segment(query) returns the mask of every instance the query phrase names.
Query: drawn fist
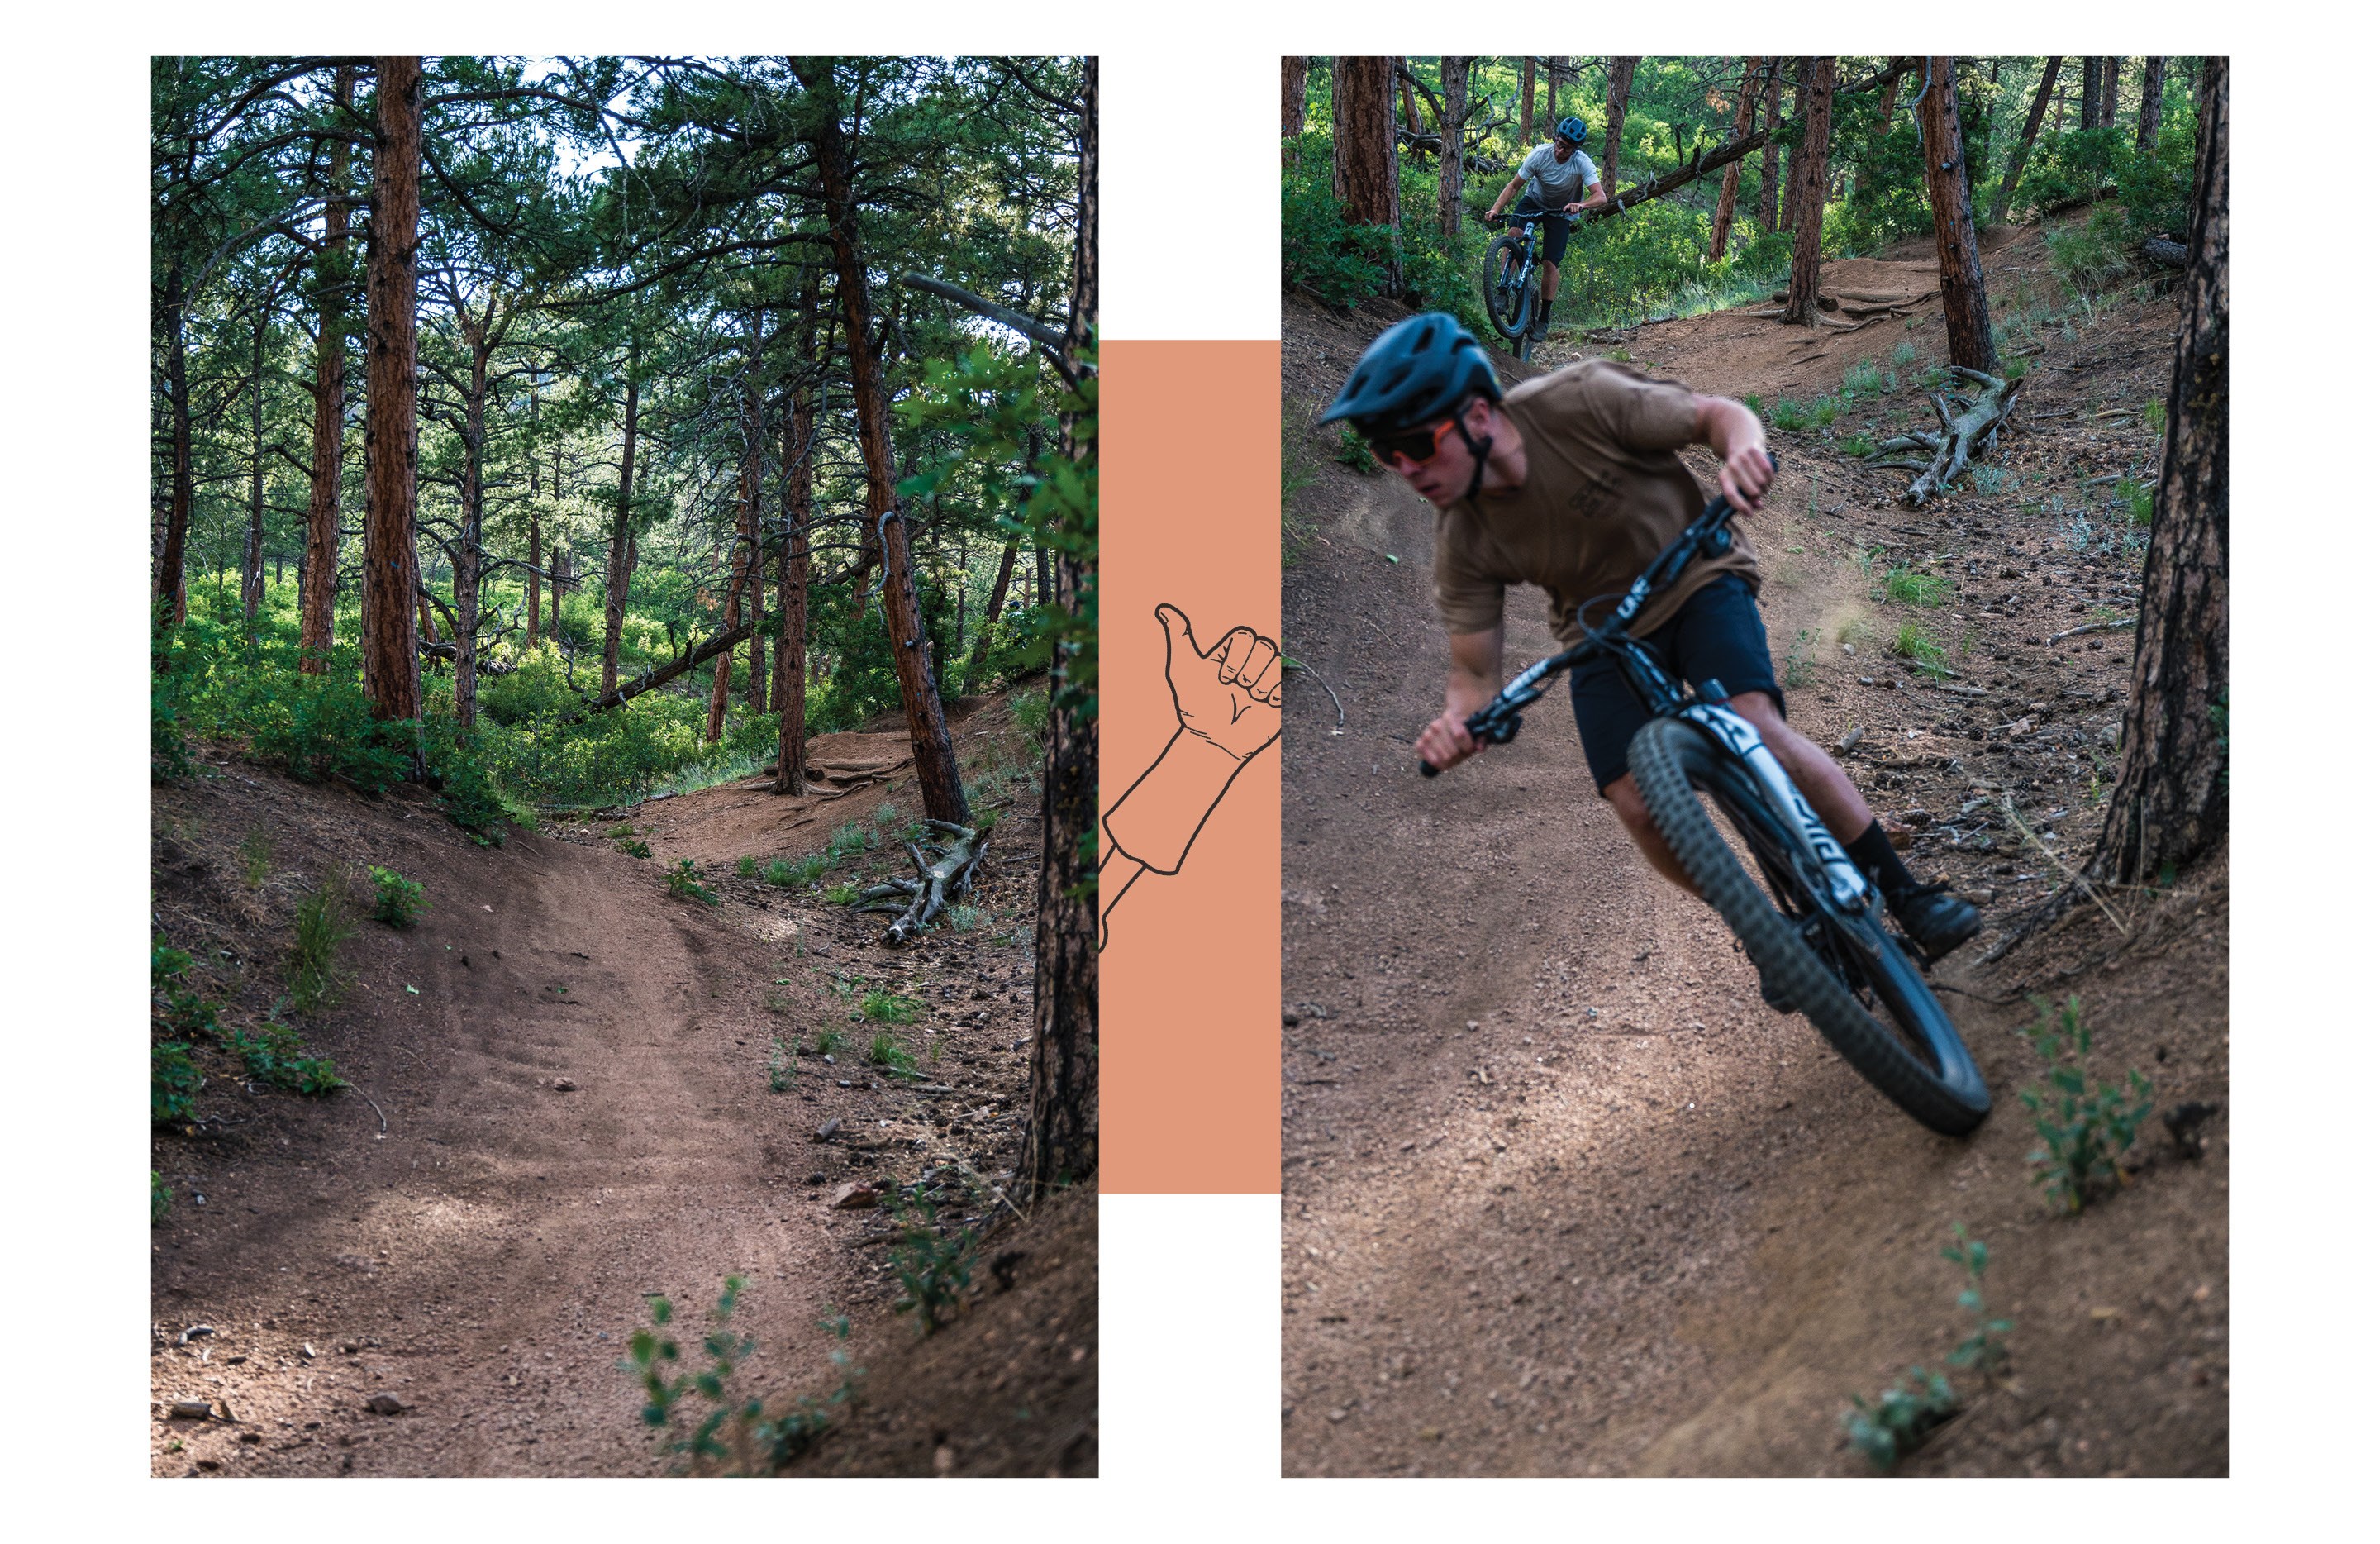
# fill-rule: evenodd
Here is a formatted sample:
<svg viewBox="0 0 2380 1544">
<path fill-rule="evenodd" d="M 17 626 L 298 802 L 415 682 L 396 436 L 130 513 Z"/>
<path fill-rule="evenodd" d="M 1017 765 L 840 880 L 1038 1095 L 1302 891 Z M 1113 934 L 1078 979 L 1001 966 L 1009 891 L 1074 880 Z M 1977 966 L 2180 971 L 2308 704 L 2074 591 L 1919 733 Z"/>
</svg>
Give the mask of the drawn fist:
<svg viewBox="0 0 2380 1544">
<path fill-rule="evenodd" d="M 1245 761 L 1272 742 L 1280 735 L 1282 687 L 1278 643 L 1244 626 L 1230 630 L 1209 650 L 1198 650 L 1188 619 L 1177 608 L 1161 604 L 1155 613 L 1168 638 L 1166 672 L 1182 729 L 1218 747 L 1238 760 Z"/>
</svg>

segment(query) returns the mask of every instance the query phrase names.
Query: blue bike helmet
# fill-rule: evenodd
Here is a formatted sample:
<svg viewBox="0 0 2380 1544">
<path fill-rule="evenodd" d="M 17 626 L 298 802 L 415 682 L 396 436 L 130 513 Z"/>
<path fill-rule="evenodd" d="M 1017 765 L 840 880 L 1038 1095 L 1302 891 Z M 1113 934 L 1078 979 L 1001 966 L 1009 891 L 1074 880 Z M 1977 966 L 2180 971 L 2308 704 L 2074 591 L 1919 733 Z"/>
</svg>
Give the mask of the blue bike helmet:
<svg viewBox="0 0 2380 1544">
<path fill-rule="evenodd" d="M 1427 312 L 1406 319 L 1382 333 L 1359 359 L 1338 395 L 1318 421 L 1349 420 L 1366 438 L 1453 419 L 1459 434 L 1475 460 L 1467 498 L 1476 495 L 1494 441 L 1475 439 L 1460 415 L 1475 395 L 1499 403 L 1504 395 L 1493 363 L 1475 336 L 1450 313 Z"/>
<path fill-rule="evenodd" d="M 1555 132 L 1560 137 L 1568 140 L 1574 146 L 1584 146 L 1587 137 L 1587 129 L 1583 120 L 1574 115 L 1564 116 L 1556 127 Z"/>
</svg>

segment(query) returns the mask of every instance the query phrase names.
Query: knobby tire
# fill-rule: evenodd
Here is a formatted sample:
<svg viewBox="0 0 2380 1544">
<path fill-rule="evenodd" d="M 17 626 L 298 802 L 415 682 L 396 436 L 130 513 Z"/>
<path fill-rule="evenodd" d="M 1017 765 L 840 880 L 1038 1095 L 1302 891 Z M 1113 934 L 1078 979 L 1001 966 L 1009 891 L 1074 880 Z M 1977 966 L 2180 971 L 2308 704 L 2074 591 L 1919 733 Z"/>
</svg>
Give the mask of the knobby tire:
<svg viewBox="0 0 2380 1544">
<path fill-rule="evenodd" d="M 1874 957 L 1845 942 L 1835 952 L 1865 978 L 1866 988 L 1901 1028 L 1879 1021 L 1804 941 L 1796 921 L 1781 914 L 1731 851 L 1696 793 L 1705 790 L 1745 830 L 1748 845 L 1762 831 L 1782 845 L 1785 829 L 1743 767 L 1688 721 L 1655 718 L 1631 742 L 1628 763 L 1654 823 L 1700 893 L 1719 913 L 1773 986 L 1780 989 L 1855 1070 L 1919 1123 L 1946 1136 L 1971 1132 L 1990 1111 L 1990 1095 L 1961 1040 L 1912 959 L 1870 913 L 1856 923 Z M 1804 899 L 1797 908 L 1809 916 L 1815 905 Z M 1779 882 L 1799 889 L 1789 872 Z"/>
<path fill-rule="evenodd" d="M 1516 273 L 1523 269 L 1528 253 L 1524 240 L 1507 233 L 1491 243 L 1482 262 L 1483 297 L 1492 328 L 1508 342 L 1523 339 L 1535 314 L 1535 272 L 1522 273 L 1522 282 L 1514 288 L 1507 288 L 1505 263 L 1509 260 Z"/>
</svg>

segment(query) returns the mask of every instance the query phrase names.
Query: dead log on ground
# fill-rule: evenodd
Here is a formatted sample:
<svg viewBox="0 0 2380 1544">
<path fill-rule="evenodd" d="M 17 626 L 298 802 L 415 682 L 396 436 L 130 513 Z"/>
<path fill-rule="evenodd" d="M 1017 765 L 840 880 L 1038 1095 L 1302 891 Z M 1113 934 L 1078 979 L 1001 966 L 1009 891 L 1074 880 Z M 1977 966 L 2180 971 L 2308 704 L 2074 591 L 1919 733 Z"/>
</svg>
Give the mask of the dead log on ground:
<svg viewBox="0 0 2380 1544">
<path fill-rule="evenodd" d="M 1978 389 L 1974 395 L 1954 396 L 1961 410 L 1954 415 L 1950 407 L 1951 394 L 1937 392 L 1930 397 L 1942 425 L 1942 432 L 1917 432 L 1883 442 L 1868 458 L 1874 465 L 1913 468 L 1914 462 L 1877 462 L 1876 457 L 1900 452 L 1928 450 L 1933 456 L 1901 497 L 1903 502 L 1913 506 L 1947 491 L 1967 466 L 1979 442 L 1988 450 L 2014 404 L 2023 383 L 1951 365 L 1947 372 L 1973 383 Z"/>
<path fill-rule="evenodd" d="M 2143 240 L 2140 249 L 2142 256 L 2150 262 L 2161 267 L 2179 270 L 2187 267 L 2188 249 L 2182 244 L 2162 237 L 2152 236 Z"/>
<path fill-rule="evenodd" d="M 899 913 L 880 942 L 892 946 L 918 936 L 944 907 L 947 899 L 969 894 L 974 875 L 988 847 L 989 827 L 978 829 L 930 819 L 925 825 L 952 838 L 946 846 L 924 845 L 936 856 L 929 866 L 917 844 L 903 844 L 917 871 L 917 880 L 895 878 L 861 893 L 855 902 L 855 910 Z M 905 906 L 897 897 L 907 896 Z"/>
</svg>

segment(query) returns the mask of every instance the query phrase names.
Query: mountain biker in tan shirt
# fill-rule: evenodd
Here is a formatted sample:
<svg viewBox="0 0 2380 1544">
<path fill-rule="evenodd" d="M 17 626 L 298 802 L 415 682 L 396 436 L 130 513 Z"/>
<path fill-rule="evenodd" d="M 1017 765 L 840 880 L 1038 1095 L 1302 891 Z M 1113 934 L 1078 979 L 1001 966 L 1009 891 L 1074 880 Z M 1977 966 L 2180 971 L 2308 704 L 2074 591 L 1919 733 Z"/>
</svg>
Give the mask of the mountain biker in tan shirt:
<svg viewBox="0 0 2380 1544">
<path fill-rule="evenodd" d="M 1568 642 L 1582 636 L 1574 613 L 1585 603 L 1590 624 L 1609 610 L 1649 560 L 1700 513 L 1703 492 L 1675 452 L 1687 444 L 1706 444 L 1719 456 L 1718 491 L 1741 515 L 1756 514 L 1774 473 L 1760 420 L 1740 403 L 1597 359 L 1533 379 L 1505 393 L 1486 353 L 1453 316 L 1428 312 L 1391 326 L 1366 350 L 1321 420 L 1351 419 L 1379 456 L 1439 511 L 1433 585 L 1452 655 L 1443 712 L 1423 730 L 1415 749 L 1427 764 L 1444 770 L 1480 750 L 1465 723 L 1502 686 L 1504 586 L 1530 582 L 1548 592 L 1551 621 Z M 1755 725 L 1822 820 L 1877 882 L 1902 928 L 1934 958 L 1979 931 L 1977 911 L 1941 884 L 1923 884 L 1908 871 L 1857 788 L 1830 757 L 1787 723 L 1755 600 L 1759 577 L 1754 555 L 1741 539 L 1725 557 L 1698 561 L 1646 608 L 1631 631 L 1687 680 L 1719 679 L 1733 709 Z M 1608 658 L 1572 670 L 1572 700 L 1597 786 L 1649 862 L 1674 883 L 1693 888 L 1656 828 L 1626 767 L 1627 743 L 1650 717 Z"/>
</svg>

